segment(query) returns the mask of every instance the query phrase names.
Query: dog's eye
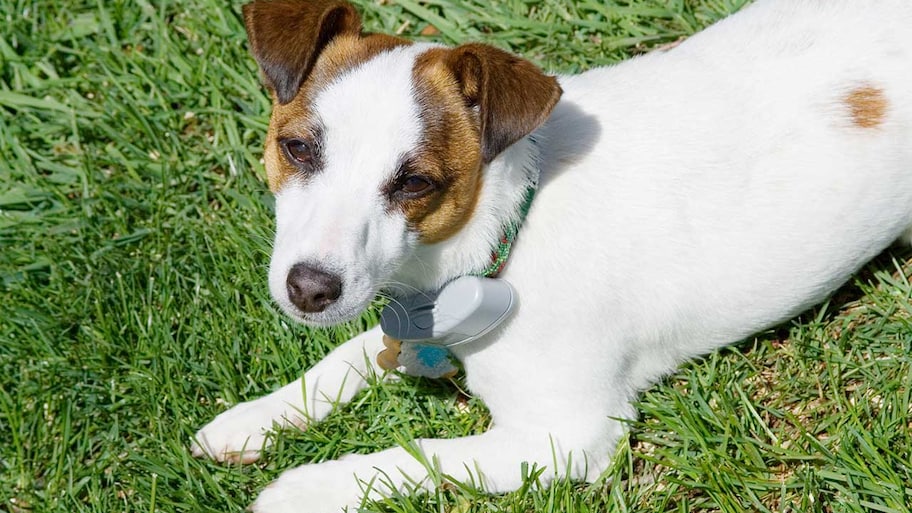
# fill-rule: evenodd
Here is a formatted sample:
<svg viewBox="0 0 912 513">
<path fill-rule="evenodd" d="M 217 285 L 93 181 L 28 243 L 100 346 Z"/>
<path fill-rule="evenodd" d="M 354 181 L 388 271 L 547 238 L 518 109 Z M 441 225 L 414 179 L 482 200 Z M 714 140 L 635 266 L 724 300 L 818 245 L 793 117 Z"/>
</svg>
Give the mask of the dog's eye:
<svg viewBox="0 0 912 513">
<path fill-rule="evenodd" d="M 400 190 L 408 194 L 418 194 L 423 192 L 432 187 L 432 184 L 425 178 L 418 176 L 411 176 L 404 179 L 400 187 Z"/>
<path fill-rule="evenodd" d="M 281 145 L 288 159 L 298 166 L 303 166 L 312 167 L 314 158 L 312 146 L 308 141 L 301 139 L 286 139 L 281 141 Z"/>
<path fill-rule="evenodd" d="M 433 191 L 435 187 L 434 183 L 430 180 L 424 177 L 417 175 L 410 175 L 399 180 L 395 193 L 403 199 L 415 199 Z"/>
<path fill-rule="evenodd" d="M 420 172 L 411 160 L 405 159 L 400 164 L 394 178 L 385 189 L 386 193 L 391 201 L 399 202 L 416 199 L 420 198 L 432 193 L 440 187 L 439 183 Z"/>
</svg>

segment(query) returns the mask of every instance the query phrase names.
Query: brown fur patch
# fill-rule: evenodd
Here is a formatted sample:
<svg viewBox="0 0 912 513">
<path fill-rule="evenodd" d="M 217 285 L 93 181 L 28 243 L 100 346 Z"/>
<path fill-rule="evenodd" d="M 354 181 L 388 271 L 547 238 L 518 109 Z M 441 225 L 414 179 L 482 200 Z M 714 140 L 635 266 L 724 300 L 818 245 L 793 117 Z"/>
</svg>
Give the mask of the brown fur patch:
<svg viewBox="0 0 912 513">
<path fill-rule="evenodd" d="M 299 175 L 298 169 L 286 159 L 279 145 L 279 139 L 296 137 L 309 137 L 320 131 L 310 107 L 318 94 L 340 76 L 354 69 L 382 53 L 397 47 L 412 44 L 407 40 L 380 34 L 358 35 L 343 34 L 333 39 L 324 49 L 292 101 L 282 105 L 274 95 L 273 108 L 265 144 L 264 159 L 270 190 L 277 192 L 290 180 Z"/>
<path fill-rule="evenodd" d="M 468 103 L 479 108 L 480 115 L 482 158 L 485 163 L 489 163 L 508 147 L 540 126 L 548 117 L 561 96 L 562 91 L 555 77 L 546 75 L 531 62 L 497 48 L 485 44 L 469 43 L 452 49 L 447 58 L 447 65 L 453 72 L 462 89 L 462 93 Z"/>
<path fill-rule="evenodd" d="M 278 192 L 287 182 L 300 175 L 298 168 L 287 160 L 280 146 L 279 141 L 284 138 L 292 136 L 301 136 L 313 131 L 314 127 L 310 110 L 301 102 L 293 101 L 283 105 L 274 100 L 272 113 L 266 137 L 264 153 L 264 164 L 266 169 L 269 188 L 274 193 Z"/>
<path fill-rule="evenodd" d="M 312 0 L 308 2 L 289 0 L 258 0 L 244 6 L 243 11 L 245 24 L 251 49 L 270 88 L 281 103 L 287 103 L 292 100 L 303 82 L 309 74 L 321 51 L 332 39 L 341 34 L 359 35 L 361 28 L 360 17 L 352 5 L 347 2 L 338 0 Z"/>
<path fill-rule="evenodd" d="M 867 85 L 853 89 L 845 96 L 844 101 L 848 108 L 854 125 L 861 128 L 875 128 L 883 122 L 887 111 L 888 103 L 886 98 L 882 89 Z"/>
<path fill-rule="evenodd" d="M 418 57 L 413 70 L 413 79 L 423 127 L 423 136 L 418 152 L 410 158 L 415 173 L 430 177 L 439 185 L 439 189 L 424 197 L 402 203 L 401 207 L 409 224 L 418 232 L 423 243 L 430 244 L 442 241 L 457 233 L 470 219 L 476 206 L 482 183 L 481 133 L 479 117 L 467 106 L 456 79 L 446 62 L 450 49 L 430 49 Z"/>
<path fill-rule="evenodd" d="M 461 230 L 474 213 L 483 182 L 482 169 L 506 148 L 530 133 L 545 121 L 561 95 L 561 90 L 555 78 L 544 74 L 530 62 L 491 46 L 480 44 L 468 44 L 453 48 L 439 48 L 428 50 L 417 58 L 413 71 L 413 81 L 420 109 L 424 133 L 418 154 L 411 157 L 417 173 L 433 178 L 441 187 L 433 193 L 404 203 L 401 207 L 411 225 L 419 232 L 421 241 L 428 244 L 445 240 Z"/>
</svg>

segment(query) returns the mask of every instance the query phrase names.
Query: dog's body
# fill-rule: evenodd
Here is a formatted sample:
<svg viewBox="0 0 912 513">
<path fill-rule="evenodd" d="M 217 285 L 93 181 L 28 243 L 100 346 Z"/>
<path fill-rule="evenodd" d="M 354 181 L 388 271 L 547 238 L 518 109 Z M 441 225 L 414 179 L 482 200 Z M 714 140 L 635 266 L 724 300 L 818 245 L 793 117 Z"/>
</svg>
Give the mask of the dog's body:
<svg viewBox="0 0 912 513">
<path fill-rule="evenodd" d="M 337 35 L 303 72 L 302 83 L 283 83 L 276 50 L 256 32 L 257 12 L 246 12 L 253 49 L 277 97 L 267 148 L 267 166 L 277 198 L 278 234 L 269 280 L 278 303 L 294 316 L 319 325 L 354 317 L 380 288 L 394 283 L 429 291 L 484 266 L 504 224 L 517 218 L 524 189 L 540 173 L 540 188 L 503 276 L 519 291 L 518 314 L 481 341 L 454 349 L 465 367 L 467 384 L 490 408 L 494 426 L 482 435 L 458 439 L 417 441 L 429 460 L 436 457 L 443 473 L 458 479 L 478 478 L 493 493 L 517 488 L 523 461 L 550 468 L 545 474 L 592 480 L 603 470 L 624 427 L 617 419 L 633 417 L 632 397 L 683 361 L 782 322 L 824 299 L 866 262 L 912 228 L 912 55 L 903 41 L 912 20 L 912 4 L 904 0 L 763 0 L 672 49 L 560 80 L 563 96 L 546 77 L 522 74 L 504 79 L 523 99 L 505 103 L 529 110 L 505 130 L 486 115 L 494 107 L 470 94 L 499 79 L 501 54 L 471 46 L 468 64 L 439 46 L 384 42 L 385 50 L 350 49 Z M 319 419 L 362 389 L 383 344 L 376 328 L 342 345 L 298 381 L 268 396 L 230 409 L 200 431 L 194 453 L 247 461 L 255 459 L 272 424 L 300 426 Z M 426 474 L 424 467 L 401 447 L 290 470 L 260 496 L 254 511 L 334 511 L 357 502 L 363 491 L 354 476 L 367 482 L 381 473 L 396 486 Z M 405 152 L 476 155 L 479 183 L 472 186 L 470 172 L 445 183 L 432 180 L 433 206 L 413 206 L 427 196 L 383 195 Z M 280 141 L 304 132 L 321 138 L 318 158 L 304 151 L 306 178 L 281 169 L 303 152 Z M 449 113 L 452 81 L 429 93 L 440 71 L 430 54 L 451 71 L 467 100 L 465 116 Z M 456 148 L 434 143 L 427 109 L 441 108 Z M 315 282 L 323 284 L 322 304 L 295 296 Z M 300 262 L 320 262 L 302 282 L 292 279 Z M 338 65 L 340 48 L 359 55 L 356 64 Z M 337 275 L 340 289 L 326 297 L 326 275 Z M 342 9 L 330 17 L 345 22 L 351 11 Z M 319 130 L 300 120 L 320 118 Z M 395 191 L 423 187 L 415 180 Z M 442 208 L 450 216 L 430 224 Z"/>
</svg>

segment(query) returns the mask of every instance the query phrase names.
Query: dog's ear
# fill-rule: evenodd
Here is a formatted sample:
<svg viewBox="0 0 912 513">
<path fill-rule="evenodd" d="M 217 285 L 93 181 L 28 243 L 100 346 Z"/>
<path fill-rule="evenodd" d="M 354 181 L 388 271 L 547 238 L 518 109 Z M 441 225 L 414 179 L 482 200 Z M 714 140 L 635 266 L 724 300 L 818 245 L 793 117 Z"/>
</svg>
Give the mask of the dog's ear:
<svg viewBox="0 0 912 513">
<path fill-rule="evenodd" d="M 292 100 L 310 72 L 320 53 L 333 38 L 342 33 L 360 34 L 361 20 L 356 10 L 348 2 L 337 0 L 312 0 L 308 1 L 292 0 L 257 0 L 243 7 L 244 21 L 253 54 L 266 78 L 267 84 L 275 93 L 279 103 L 284 104 Z"/>
<path fill-rule="evenodd" d="M 529 61 L 488 45 L 473 43 L 454 48 L 449 54 L 447 62 L 461 88 L 462 93 L 469 105 L 479 109 L 482 138 L 482 158 L 485 163 L 489 163 L 502 151 L 540 126 L 547 118 L 561 96 L 562 91 L 555 77 L 546 75 Z"/>
</svg>

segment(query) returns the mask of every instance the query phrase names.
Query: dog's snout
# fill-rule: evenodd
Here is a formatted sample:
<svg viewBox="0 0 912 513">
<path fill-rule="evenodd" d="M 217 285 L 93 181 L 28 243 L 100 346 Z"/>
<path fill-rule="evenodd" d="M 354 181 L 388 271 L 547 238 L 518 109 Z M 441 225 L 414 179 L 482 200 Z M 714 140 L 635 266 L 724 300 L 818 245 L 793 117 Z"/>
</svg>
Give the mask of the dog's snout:
<svg viewBox="0 0 912 513">
<path fill-rule="evenodd" d="M 303 312 L 312 313 L 321 312 L 341 296 L 342 284 L 340 277 L 310 265 L 302 263 L 298 263 L 291 268 L 286 279 L 286 286 L 289 300 Z"/>
</svg>

